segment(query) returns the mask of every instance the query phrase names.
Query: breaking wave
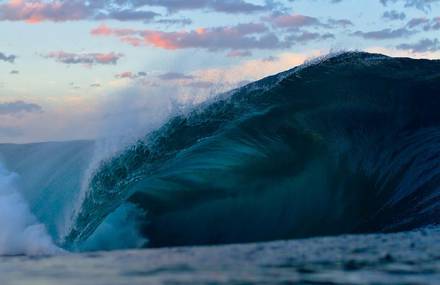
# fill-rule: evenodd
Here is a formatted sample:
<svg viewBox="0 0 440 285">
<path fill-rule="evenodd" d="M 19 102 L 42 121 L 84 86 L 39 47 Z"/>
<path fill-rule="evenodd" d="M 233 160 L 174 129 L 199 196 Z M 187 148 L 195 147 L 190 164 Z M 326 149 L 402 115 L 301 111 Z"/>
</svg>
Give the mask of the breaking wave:
<svg viewBox="0 0 440 285">
<path fill-rule="evenodd" d="M 439 224 L 440 218 L 440 62 L 387 57 L 382 55 L 363 53 L 345 53 L 318 60 L 221 95 L 214 101 L 207 103 L 184 115 L 175 116 L 161 127 L 102 161 L 89 172 L 95 146 L 93 142 L 76 142 L 46 145 L 0 147 L 0 152 L 10 154 L 8 167 L 25 178 L 24 194 L 37 218 L 45 224 L 52 237 L 65 248 L 76 250 L 96 250 L 122 248 L 250 242 L 349 233 L 384 232 L 407 230 Z M 16 154 L 28 151 L 36 162 L 44 156 L 50 159 L 35 173 L 29 164 L 20 164 Z"/>
</svg>

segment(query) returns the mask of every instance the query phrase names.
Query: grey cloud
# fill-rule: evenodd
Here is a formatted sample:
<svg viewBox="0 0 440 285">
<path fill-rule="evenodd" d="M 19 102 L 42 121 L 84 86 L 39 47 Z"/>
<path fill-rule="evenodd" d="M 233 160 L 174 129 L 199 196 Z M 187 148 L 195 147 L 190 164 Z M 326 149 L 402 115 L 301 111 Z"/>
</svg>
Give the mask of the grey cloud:
<svg viewBox="0 0 440 285">
<path fill-rule="evenodd" d="M 411 51 L 412 52 L 430 52 L 439 51 L 440 49 L 440 41 L 437 39 L 423 39 L 419 41 L 419 42 L 411 44 L 402 44 L 397 46 L 398 49 L 407 50 Z"/>
<path fill-rule="evenodd" d="M 414 18 L 410 20 L 407 24 L 407 27 L 411 28 L 415 28 L 425 24 L 429 23 L 429 19 L 422 17 L 420 18 Z"/>
<path fill-rule="evenodd" d="M 123 54 L 111 52 L 112 53 L 79 53 L 81 54 L 73 53 L 69 53 L 62 51 L 55 52 L 51 52 L 42 56 L 46 58 L 54 59 L 58 62 L 66 64 L 76 64 L 93 65 L 97 64 L 106 65 L 115 65 L 123 56 Z"/>
<path fill-rule="evenodd" d="M 96 16 L 97 19 L 111 19 L 121 21 L 139 21 L 148 22 L 154 19 L 155 17 L 160 16 L 160 14 L 150 11 L 142 11 L 127 9 L 122 9 L 124 10 L 111 11 L 107 13 L 103 13 Z"/>
<path fill-rule="evenodd" d="M 15 21 L 40 22 L 44 21 L 61 22 L 67 21 L 90 20 L 110 19 L 122 21 L 148 21 L 160 15 L 152 11 L 138 10 L 145 5 L 140 5 L 141 1 L 119 0 L 100 0 L 90 1 L 80 0 L 58 1 L 34 0 L 32 1 L 19 1 L 14 3 L 10 1 L 0 3 L 0 20 L 7 21 Z"/>
<path fill-rule="evenodd" d="M 42 107 L 39 105 L 33 103 L 29 103 L 22 101 L 16 101 L 14 102 L 10 102 L 0 103 L 0 115 L 16 115 L 24 113 L 39 113 L 43 111 Z"/>
<path fill-rule="evenodd" d="M 405 7 L 414 7 L 421 10 L 426 11 L 430 10 L 432 6 L 432 4 L 440 3 L 440 0 L 380 0 L 381 3 L 385 6 L 386 6 L 391 3 L 404 3 Z"/>
<path fill-rule="evenodd" d="M 8 62 L 10 63 L 14 63 L 17 57 L 18 56 L 12 55 L 7 55 L 3 53 L 0 52 L 0 61 Z"/>
<path fill-rule="evenodd" d="M 388 11 L 384 12 L 383 17 L 384 19 L 393 20 L 391 21 L 398 20 L 404 20 L 406 18 L 406 14 L 403 12 L 399 12 L 395 10 L 390 10 L 392 11 Z"/>
<path fill-rule="evenodd" d="M 353 22 L 347 19 L 329 19 L 328 21 L 328 25 L 333 27 L 337 27 L 348 28 L 346 27 L 354 26 Z"/>
<path fill-rule="evenodd" d="M 366 32 L 360 31 L 353 33 L 353 35 L 361 37 L 365 39 L 378 40 L 394 39 L 398 38 L 407 37 L 413 34 L 414 32 L 405 28 L 401 28 L 397 29 L 382 29 L 382 30 Z"/>
<path fill-rule="evenodd" d="M 329 33 L 322 34 L 318 33 L 308 32 L 302 32 L 297 34 L 293 34 L 287 37 L 287 40 L 298 43 L 306 43 L 310 41 L 319 40 L 324 40 L 333 39 L 335 38 L 333 34 Z"/>
<path fill-rule="evenodd" d="M 147 76 L 147 73 L 142 71 L 140 72 L 135 73 L 130 71 L 126 71 L 115 75 L 115 78 L 122 79 L 136 79 L 141 78 Z"/>
<path fill-rule="evenodd" d="M 234 50 L 230 51 L 227 55 L 229 57 L 247 57 L 252 56 L 252 52 L 251 51 L 243 50 Z"/>
<path fill-rule="evenodd" d="M 143 5 L 154 6 L 162 7 L 167 9 L 170 13 L 177 12 L 182 10 L 186 10 L 205 9 L 220 12 L 233 14 L 242 13 L 252 13 L 265 11 L 269 11 L 274 8 L 275 2 L 271 1 L 266 1 L 266 4 L 263 5 L 255 4 L 242 0 L 199 0 L 187 1 L 165 0 L 146 0 L 140 1 Z"/>
<path fill-rule="evenodd" d="M 426 12 L 430 10 L 431 10 L 433 4 L 435 4 L 440 3 L 440 0 L 378 0 L 382 5 L 387 6 L 390 4 L 398 3 L 402 3 L 406 7 L 413 7 L 421 10 Z M 345 0 L 324 0 L 331 3 L 340 3 L 344 1 Z M 299 0 L 289 0 L 289 2 L 294 2 Z"/>
<path fill-rule="evenodd" d="M 273 26 L 277 28 L 298 29 L 306 27 L 315 26 L 324 26 L 324 24 L 317 18 L 305 15 L 298 14 L 276 13 L 270 16 L 262 18 Z"/>
<path fill-rule="evenodd" d="M 423 17 L 419 18 L 414 18 L 410 20 L 406 25 L 410 28 L 421 28 L 425 31 L 427 31 L 440 30 L 440 17 L 436 17 L 432 19 L 424 18 L 426 17 Z"/>
<path fill-rule="evenodd" d="M 160 24 L 169 25 L 175 25 L 186 26 L 192 24 L 193 21 L 191 19 L 187 18 L 178 19 L 174 19 L 170 18 L 172 19 L 161 19 L 156 21 L 156 23 Z"/>
<path fill-rule="evenodd" d="M 269 56 L 262 59 L 264 62 L 273 62 L 279 60 L 279 58 L 274 56 Z"/>
<path fill-rule="evenodd" d="M 264 20 L 270 23 L 273 27 L 291 30 L 298 30 L 304 28 L 309 27 L 334 28 L 346 28 L 354 25 L 350 20 L 346 19 L 335 19 L 331 18 L 326 21 L 323 21 L 315 17 L 299 14 L 292 14 L 281 12 L 275 12 L 271 16 L 263 17 L 263 21 Z"/>
<path fill-rule="evenodd" d="M 167 72 L 169 73 L 165 73 L 158 76 L 159 79 L 168 81 L 171 80 L 190 80 L 195 78 L 191 75 L 187 75 L 182 73 L 174 72 Z"/>
</svg>

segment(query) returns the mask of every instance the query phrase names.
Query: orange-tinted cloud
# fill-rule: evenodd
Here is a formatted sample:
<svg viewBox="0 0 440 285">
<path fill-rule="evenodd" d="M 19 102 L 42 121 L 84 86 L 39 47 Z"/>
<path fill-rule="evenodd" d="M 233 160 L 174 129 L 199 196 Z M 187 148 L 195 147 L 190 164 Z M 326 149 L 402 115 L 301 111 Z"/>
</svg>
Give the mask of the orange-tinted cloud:
<svg viewBox="0 0 440 285">
<path fill-rule="evenodd" d="M 155 30 L 115 29 L 102 25 L 92 30 L 91 34 L 95 36 L 113 36 L 118 38 L 122 41 L 133 46 L 151 46 L 163 49 L 172 50 L 194 48 L 200 48 L 212 51 L 217 50 L 238 50 L 261 49 L 270 49 L 285 48 L 291 46 L 285 42 L 269 30 L 264 24 L 258 23 L 247 23 L 230 26 L 207 28 L 199 28 L 194 30 L 188 31 L 167 32 Z"/>
<path fill-rule="evenodd" d="M 22 0 L 10 0 L 0 5 L 0 20 L 15 21 L 24 21 L 30 23 L 37 23 L 45 21 L 60 22 L 68 21 L 87 20 L 112 19 L 122 21 L 150 21 L 160 14 L 151 11 L 139 10 L 135 3 L 129 3 L 132 1 L 126 1 L 120 5 L 111 1 L 98 0 L 96 1 L 72 0 L 67 1 L 57 0 L 34 0 L 30 1 Z"/>
<path fill-rule="evenodd" d="M 213 11 L 233 14 L 238 13 L 249 13 L 267 11 L 271 11 L 272 5 L 260 5 L 249 3 L 243 0 L 199 0 L 195 1 L 155 0 L 145 0 L 141 1 L 133 0 L 112 1 L 102 0 L 95 0 L 91 1 L 81 0 L 9 0 L 0 2 L 0 21 L 24 21 L 30 23 L 39 23 L 45 21 L 61 22 L 65 21 L 88 20 L 96 20 L 109 19 L 121 21 L 134 21 L 151 22 L 161 15 L 153 11 L 148 10 L 148 6 L 160 6 L 166 8 L 170 12 L 192 9 L 207 9 Z M 161 19 L 156 23 L 171 24 L 187 24 L 192 21 L 188 19 Z"/>
<path fill-rule="evenodd" d="M 79 20 L 88 17 L 90 12 L 89 10 L 82 1 L 49 1 L 51 2 L 37 1 L 11 0 L 6 3 L 0 5 L 0 19 L 12 21 L 25 21 L 29 23 L 36 23 L 49 20 L 59 22 L 57 21 Z"/>
</svg>

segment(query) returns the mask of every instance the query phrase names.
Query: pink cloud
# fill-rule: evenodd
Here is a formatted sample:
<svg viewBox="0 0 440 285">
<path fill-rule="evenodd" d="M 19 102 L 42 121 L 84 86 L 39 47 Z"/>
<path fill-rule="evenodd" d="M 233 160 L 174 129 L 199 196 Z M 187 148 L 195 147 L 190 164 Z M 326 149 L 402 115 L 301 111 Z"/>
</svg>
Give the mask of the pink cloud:
<svg viewBox="0 0 440 285">
<path fill-rule="evenodd" d="M 29 23 L 36 23 L 44 21 L 62 21 L 77 20 L 85 18 L 89 15 L 90 12 L 84 2 L 80 1 L 53 1 L 49 2 L 37 1 L 11 0 L 6 3 L 0 5 L 0 19 L 12 21 L 25 21 Z"/>
<path fill-rule="evenodd" d="M 172 50 L 194 48 L 200 48 L 212 51 L 217 50 L 225 50 L 272 49 L 289 47 L 289 44 L 279 39 L 275 34 L 271 33 L 265 25 L 260 23 L 247 23 L 230 26 L 207 28 L 199 28 L 194 30 L 188 31 L 167 32 L 155 30 L 115 29 L 102 25 L 92 30 L 91 34 L 95 36 L 111 36 L 119 38 L 123 42 L 135 46 L 151 46 L 163 49 Z"/>
<path fill-rule="evenodd" d="M 87 20 L 112 19 L 120 21 L 148 21 L 152 20 L 160 14 L 150 11 L 144 10 L 139 10 L 137 5 L 128 1 L 124 3 L 116 3 L 112 1 L 96 0 L 98 1 L 70 0 L 34 0 L 30 1 L 22 0 L 10 0 L 0 5 L 0 20 L 15 21 L 24 21 L 30 23 L 37 23 L 45 21 L 61 22 L 68 21 Z"/>
</svg>

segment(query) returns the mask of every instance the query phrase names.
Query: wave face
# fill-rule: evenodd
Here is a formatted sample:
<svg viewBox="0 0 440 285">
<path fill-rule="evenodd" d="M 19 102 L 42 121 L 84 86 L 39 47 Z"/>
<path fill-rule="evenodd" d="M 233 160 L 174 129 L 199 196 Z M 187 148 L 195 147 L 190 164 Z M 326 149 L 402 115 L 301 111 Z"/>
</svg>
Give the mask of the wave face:
<svg viewBox="0 0 440 285">
<path fill-rule="evenodd" d="M 118 246 L 147 246 L 151 247 L 261 241 L 347 233 L 401 231 L 440 223 L 440 62 L 389 57 L 364 53 L 345 53 L 329 57 L 259 81 L 236 90 L 185 115 L 175 117 L 163 126 L 111 158 L 102 162 L 89 178 L 84 197 L 64 238 L 64 247 L 77 248 L 92 242 L 99 250 L 100 239 L 118 239 Z"/>
</svg>

